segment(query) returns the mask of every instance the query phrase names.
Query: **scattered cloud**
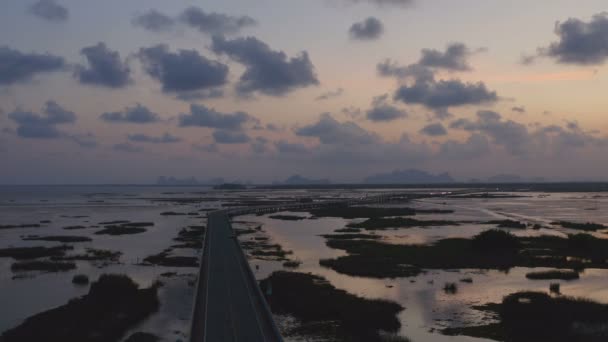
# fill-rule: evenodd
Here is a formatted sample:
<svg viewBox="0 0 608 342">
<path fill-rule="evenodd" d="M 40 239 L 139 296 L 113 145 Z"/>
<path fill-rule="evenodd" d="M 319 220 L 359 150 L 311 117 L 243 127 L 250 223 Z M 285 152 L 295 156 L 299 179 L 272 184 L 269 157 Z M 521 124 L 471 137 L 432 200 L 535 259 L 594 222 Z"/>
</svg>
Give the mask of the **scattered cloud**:
<svg viewBox="0 0 608 342">
<path fill-rule="evenodd" d="M 241 144 L 249 142 L 251 140 L 249 136 L 243 132 L 230 130 L 218 129 L 213 132 L 213 137 L 215 142 L 219 144 Z"/>
<path fill-rule="evenodd" d="M 344 93 L 344 89 L 343 88 L 339 88 L 333 91 L 329 91 L 322 94 L 315 98 L 316 101 L 320 101 L 327 100 L 334 98 L 339 97 Z"/>
<path fill-rule="evenodd" d="M 418 63 L 418 64 L 423 66 L 443 69 L 455 71 L 467 71 L 472 70 L 468 63 L 468 57 L 472 55 L 474 52 L 462 43 L 454 43 L 449 45 L 444 52 L 433 49 L 425 49 L 421 50 L 422 56 Z"/>
<path fill-rule="evenodd" d="M 284 154 L 305 154 L 310 152 L 309 148 L 306 146 L 302 144 L 298 143 L 291 143 L 284 140 L 279 140 L 274 143 L 275 147 L 279 153 Z"/>
<path fill-rule="evenodd" d="M 16 131 L 17 135 L 23 138 L 40 139 L 51 139 L 64 138 L 66 135 L 57 128 L 58 125 L 75 123 L 76 119 L 76 115 L 72 112 L 67 110 L 53 101 L 47 101 L 45 105 L 42 109 L 42 114 L 20 110 L 19 109 L 12 112 L 8 113 L 8 118 L 14 121 L 18 126 Z"/>
<path fill-rule="evenodd" d="M 171 30 L 175 24 L 175 20 L 169 16 L 162 13 L 154 9 L 151 9 L 146 12 L 138 15 L 133 18 L 132 23 L 134 26 L 141 27 L 149 31 L 156 32 L 165 32 Z"/>
<path fill-rule="evenodd" d="M 146 107 L 138 103 L 135 107 L 126 107 L 123 111 L 115 112 L 107 112 L 100 115 L 100 119 L 107 122 L 112 123 L 125 123 L 142 124 L 155 123 L 161 121 L 160 117 L 158 114 L 151 111 Z"/>
<path fill-rule="evenodd" d="M 196 29 L 201 32 L 212 35 L 221 35 L 238 33 L 245 28 L 257 25 L 257 21 L 252 18 L 247 16 L 236 17 L 218 13 L 209 13 L 202 10 L 201 8 L 192 6 L 183 11 L 179 18 L 185 24 Z"/>
<path fill-rule="evenodd" d="M 539 48 L 538 56 L 546 56 L 555 59 L 558 63 L 584 65 L 599 65 L 605 63 L 608 58 L 608 12 L 603 12 L 593 16 L 590 21 L 585 21 L 575 18 L 570 18 L 564 22 L 560 22 L 556 23 L 554 32 L 558 37 L 558 41 L 552 43 L 547 47 L 543 48 Z"/>
<path fill-rule="evenodd" d="M 84 55 L 88 62 L 88 67 L 80 65 L 76 67 L 74 76 L 79 79 L 80 83 L 85 84 L 115 88 L 121 88 L 126 86 L 131 83 L 131 71 L 126 62 L 122 61 L 118 52 L 110 50 L 102 41 L 96 45 L 83 48 L 80 53 Z"/>
<path fill-rule="evenodd" d="M 361 22 L 357 22 L 352 25 L 349 30 L 349 33 L 352 39 L 359 40 L 375 40 L 380 38 L 384 31 L 384 26 L 382 22 L 378 19 L 374 17 L 369 17 Z"/>
<path fill-rule="evenodd" d="M 450 80 L 428 81 L 423 81 L 417 80 L 412 86 L 403 85 L 398 88 L 394 96 L 396 100 L 399 100 L 409 104 L 419 104 L 431 109 L 440 109 L 454 106 L 477 105 L 490 103 L 498 101 L 498 97 L 495 91 L 489 90 L 483 82 L 473 83 L 465 82 L 455 79 Z"/>
<path fill-rule="evenodd" d="M 153 78 L 159 81 L 162 85 L 163 92 L 168 93 L 177 93 L 189 99 L 197 97 L 203 97 L 210 94 L 217 94 L 218 88 L 226 84 L 229 70 L 228 66 L 219 62 L 211 60 L 201 55 L 195 50 L 181 50 L 175 53 L 169 51 L 169 46 L 162 44 L 153 47 L 140 49 L 138 56 L 142 61 L 145 71 Z"/>
<path fill-rule="evenodd" d="M 521 113 L 526 113 L 526 110 L 524 106 L 515 106 L 510 109 L 514 112 Z"/>
<path fill-rule="evenodd" d="M 144 134 L 131 134 L 127 137 L 129 141 L 134 142 L 138 142 L 158 144 L 165 144 L 176 143 L 181 141 L 181 139 L 168 133 L 165 133 L 161 136 L 151 136 Z"/>
<path fill-rule="evenodd" d="M 25 53 L 6 47 L 0 47 L 0 85 L 10 85 L 21 82 L 25 82 L 31 80 L 36 74 L 54 72 L 64 70 L 66 66 L 65 60 L 61 57 L 56 56 L 49 54 Z"/>
<path fill-rule="evenodd" d="M 447 135 L 447 131 L 445 127 L 440 123 L 433 123 L 427 125 L 420 130 L 420 133 L 430 136 L 434 137 Z"/>
<path fill-rule="evenodd" d="M 223 131 L 232 130 L 238 131 L 242 129 L 245 124 L 250 123 L 258 123 L 257 119 L 244 112 L 226 113 L 217 112 L 214 108 L 209 108 L 203 105 L 192 104 L 190 110 L 190 114 L 180 114 L 179 119 L 179 125 L 182 127 L 190 127 L 194 126 L 201 127 L 206 127 L 218 129 Z"/>
<path fill-rule="evenodd" d="M 317 137 L 322 144 L 372 144 L 380 139 L 378 135 L 367 131 L 355 123 L 350 121 L 342 123 L 336 120 L 328 113 L 323 113 L 316 123 L 296 129 L 296 135 L 304 137 Z"/>
<path fill-rule="evenodd" d="M 241 94 L 246 96 L 258 92 L 273 96 L 282 96 L 298 88 L 319 84 L 313 65 L 305 51 L 294 57 L 288 58 L 284 52 L 272 50 L 267 44 L 253 37 L 239 38 L 232 40 L 227 40 L 223 37 L 215 36 L 212 43 L 212 50 L 218 54 L 225 54 L 236 61 L 246 66 L 246 70 L 241 76 L 237 86 L 237 91 Z"/>
<path fill-rule="evenodd" d="M 68 20 L 69 16 L 69 12 L 67 8 L 59 4 L 53 0 L 40 0 L 32 4 L 28 9 L 29 13 L 38 17 L 42 19 L 47 20 L 53 22 L 64 22 Z"/>
<path fill-rule="evenodd" d="M 372 108 L 367 111 L 366 114 L 367 119 L 373 121 L 378 122 L 382 122 L 393 121 L 402 118 L 407 117 L 407 112 L 392 105 L 388 101 L 388 94 L 375 97 L 372 102 Z"/>
</svg>

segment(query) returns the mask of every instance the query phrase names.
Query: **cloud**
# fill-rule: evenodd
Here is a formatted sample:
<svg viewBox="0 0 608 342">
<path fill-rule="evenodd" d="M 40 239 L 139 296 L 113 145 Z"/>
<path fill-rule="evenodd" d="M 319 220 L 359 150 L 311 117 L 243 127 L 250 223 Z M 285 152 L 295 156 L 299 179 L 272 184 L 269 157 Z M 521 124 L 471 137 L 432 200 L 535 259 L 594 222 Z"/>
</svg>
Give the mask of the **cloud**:
<svg viewBox="0 0 608 342">
<path fill-rule="evenodd" d="M 140 27 L 153 32 L 163 32 L 171 30 L 175 24 L 175 20 L 169 16 L 166 15 L 154 9 L 151 9 L 144 13 L 136 16 L 132 21 L 132 25 Z"/>
<path fill-rule="evenodd" d="M 419 104 L 431 109 L 440 109 L 454 106 L 475 105 L 490 103 L 498 101 L 498 97 L 495 91 L 490 91 L 483 82 L 473 83 L 466 83 L 456 79 L 449 80 L 429 81 L 416 81 L 412 86 L 404 85 L 400 86 L 395 93 L 394 98 L 409 104 Z"/>
<path fill-rule="evenodd" d="M 366 114 L 367 119 L 372 121 L 379 122 L 383 122 L 392 121 L 401 118 L 407 117 L 407 112 L 392 105 L 387 102 L 388 95 L 386 94 L 381 96 L 375 97 L 372 102 L 372 108 L 367 111 Z"/>
<path fill-rule="evenodd" d="M 247 16 L 235 17 L 219 13 L 208 13 L 197 7 L 192 6 L 183 11 L 179 18 L 182 22 L 191 27 L 195 28 L 200 32 L 212 35 L 221 35 L 239 33 L 243 28 L 254 26 L 258 23 L 252 18 Z"/>
<path fill-rule="evenodd" d="M 241 76 L 237 86 L 237 91 L 244 96 L 257 92 L 273 96 L 281 96 L 298 88 L 319 84 L 313 65 L 305 51 L 294 57 L 288 58 L 284 52 L 271 50 L 267 44 L 253 37 L 239 38 L 232 40 L 227 40 L 222 37 L 214 36 L 211 49 L 218 54 L 225 54 L 236 61 L 246 66 L 246 70 Z"/>
<path fill-rule="evenodd" d="M 33 78 L 36 74 L 60 71 L 65 69 L 66 64 L 63 58 L 47 54 L 25 53 L 6 47 L 0 47 L 0 85 L 11 85 L 15 83 L 28 81 Z"/>
<path fill-rule="evenodd" d="M 138 142 L 158 144 L 165 144 L 176 143 L 181 141 L 181 139 L 168 133 L 166 133 L 159 137 L 151 136 L 144 134 L 132 134 L 128 135 L 128 140 L 134 142 Z"/>
<path fill-rule="evenodd" d="M 526 110 L 524 106 L 515 106 L 510 109 L 514 112 L 522 113 L 526 113 Z"/>
<path fill-rule="evenodd" d="M 433 49 L 425 49 L 421 50 L 422 56 L 418 63 L 420 65 L 428 67 L 438 68 L 455 71 L 467 71 L 472 70 L 468 63 L 467 59 L 473 53 L 464 43 L 454 43 L 449 45 L 444 52 Z"/>
<path fill-rule="evenodd" d="M 59 4 L 53 0 L 39 0 L 28 8 L 28 12 L 36 16 L 45 20 L 56 22 L 63 22 L 68 20 L 69 16 L 69 12 L 67 8 Z"/>
<path fill-rule="evenodd" d="M 334 91 L 329 91 L 322 94 L 315 98 L 316 101 L 321 101 L 330 99 L 335 98 L 340 96 L 344 93 L 344 89 L 343 88 L 339 88 Z"/>
<path fill-rule="evenodd" d="M 352 25 L 349 30 L 349 33 L 352 39 L 359 40 L 375 40 L 379 38 L 384 31 L 384 27 L 381 21 L 374 17 L 369 17 L 361 22 L 357 22 Z"/>
<path fill-rule="evenodd" d="M 86 84 L 114 88 L 121 88 L 127 86 L 131 81 L 130 77 L 131 71 L 126 62 L 121 61 L 120 54 L 116 51 L 109 50 L 105 44 L 101 42 L 96 45 L 83 48 L 80 53 L 85 56 L 88 62 L 88 67 L 80 65 L 76 68 L 74 75 L 82 84 Z"/>
<path fill-rule="evenodd" d="M 394 7 L 405 7 L 410 5 L 414 3 L 414 0 L 343 0 L 352 3 L 367 3 L 382 7 L 386 6 L 387 7 L 391 6 Z"/>
<path fill-rule="evenodd" d="M 447 131 L 444 126 L 440 123 L 434 123 L 427 125 L 420 130 L 420 133 L 430 136 L 434 137 L 447 135 Z"/>
<path fill-rule="evenodd" d="M 134 145 L 127 142 L 123 143 L 116 144 L 112 146 L 113 150 L 121 152 L 134 153 L 136 153 L 143 152 L 143 148 Z"/>
<path fill-rule="evenodd" d="M 490 152 L 490 143 L 485 135 L 474 133 L 469 136 L 466 141 L 462 142 L 454 140 L 447 141 L 441 145 L 438 155 L 439 158 L 443 158 L 455 160 L 465 160 L 478 158 Z"/>
<path fill-rule="evenodd" d="M 140 49 L 138 55 L 142 62 L 145 70 L 149 75 L 161 83 L 163 92 L 170 93 L 204 94 L 226 84 L 229 69 L 226 65 L 219 62 L 210 60 L 200 54 L 195 50 L 181 50 L 176 53 L 170 52 L 167 45 L 162 44 L 153 47 Z"/>
<path fill-rule="evenodd" d="M 586 22 L 575 18 L 571 18 L 562 23 L 558 22 L 555 26 L 555 33 L 559 38 L 557 42 L 551 43 L 548 47 L 539 49 L 539 55 L 554 58 L 558 63 L 584 65 L 599 65 L 604 63 L 608 58 L 608 13 L 603 12 L 593 16 L 590 21 Z"/>
<path fill-rule="evenodd" d="M 107 122 L 112 123 L 126 123 L 143 124 L 159 122 L 161 120 L 158 114 L 151 111 L 146 107 L 138 103 L 135 107 L 126 107 L 123 111 L 115 112 L 107 112 L 100 115 L 100 119 Z"/>
<path fill-rule="evenodd" d="M 292 143 L 282 140 L 280 140 L 274 143 L 275 147 L 279 153 L 284 154 L 306 154 L 310 152 L 310 150 L 305 145 L 297 143 Z"/>
<path fill-rule="evenodd" d="M 76 115 L 72 112 L 65 109 L 53 101 L 47 101 L 42 109 L 42 114 L 19 110 L 8 113 L 8 118 L 14 121 L 18 126 L 16 131 L 17 135 L 23 138 L 40 139 L 58 139 L 66 136 L 55 126 L 65 124 L 70 124 L 76 122 Z"/>
<path fill-rule="evenodd" d="M 394 99 L 410 104 L 418 104 L 435 111 L 437 118 L 445 118 L 450 116 L 447 108 L 455 106 L 476 105 L 496 102 L 499 98 L 496 92 L 489 90 L 483 82 L 471 83 L 462 81 L 458 79 L 438 80 L 435 75 L 440 68 L 450 71 L 466 71 L 471 69 L 467 62 L 467 57 L 473 53 L 463 43 L 455 43 L 448 46 L 445 52 L 440 52 L 436 50 L 423 49 L 421 58 L 418 62 L 407 66 L 402 66 L 388 58 L 377 65 L 377 71 L 380 76 L 398 78 L 401 84 L 394 94 Z"/>
<path fill-rule="evenodd" d="M 192 144 L 192 148 L 195 150 L 204 152 L 213 153 L 218 152 L 219 150 L 218 145 L 214 143 L 212 144 Z"/>
<path fill-rule="evenodd" d="M 349 122 L 341 123 L 336 120 L 328 113 L 323 113 L 316 123 L 299 128 L 295 131 L 296 135 L 306 137 L 317 137 L 322 144 L 371 144 L 380 140 L 379 136 L 374 133 L 369 132 L 362 128 L 354 122 Z"/>
<path fill-rule="evenodd" d="M 193 126 L 214 128 L 222 130 L 241 130 L 246 123 L 258 123 L 257 119 L 244 112 L 226 113 L 217 112 L 214 108 L 209 108 L 203 105 L 192 104 L 190 108 L 190 114 L 180 114 L 179 119 L 179 125 L 182 127 L 189 127 Z"/>
<path fill-rule="evenodd" d="M 606 139 L 598 139 L 583 131 L 576 125 L 569 125 L 565 128 L 555 125 L 544 126 L 539 125 L 533 130 L 529 129 L 526 125 L 509 120 L 503 120 L 500 114 L 492 111 L 477 111 L 476 120 L 460 119 L 451 122 L 450 127 L 484 135 L 491 139 L 493 143 L 503 148 L 512 155 L 522 157 L 528 156 L 557 155 L 564 153 L 574 148 L 579 148 L 590 145 L 601 145 L 606 143 Z"/>
<path fill-rule="evenodd" d="M 214 141 L 219 144 L 240 144 L 249 142 L 251 140 L 249 136 L 243 132 L 227 130 L 220 129 L 214 131 L 213 134 Z"/>
</svg>

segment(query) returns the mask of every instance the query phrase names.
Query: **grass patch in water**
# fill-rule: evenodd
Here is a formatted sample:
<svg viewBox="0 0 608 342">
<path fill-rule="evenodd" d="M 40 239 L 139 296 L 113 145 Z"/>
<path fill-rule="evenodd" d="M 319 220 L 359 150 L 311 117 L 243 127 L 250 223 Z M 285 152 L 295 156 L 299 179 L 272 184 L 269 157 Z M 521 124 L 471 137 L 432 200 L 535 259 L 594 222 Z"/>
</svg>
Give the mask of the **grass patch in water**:
<svg viewBox="0 0 608 342">
<path fill-rule="evenodd" d="M 608 318 L 608 305 L 599 303 L 584 299 L 560 296 L 553 297 L 545 293 L 535 292 L 519 292 L 506 296 L 501 303 L 493 305 L 493 309 L 498 315 L 499 322 L 476 326 L 443 329 L 443 333 L 449 335 L 465 335 L 474 337 L 494 339 L 504 341 L 533 342 L 567 342 L 580 341 L 599 342 L 608 340 L 608 329 L 606 325 Z"/>
<path fill-rule="evenodd" d="M 13 272 L 32 271 L 60 272 L 72 270 L 76 268 L 76 264 L 72 262 L 63 262 L 43 260 L 36 260 L 32 261 L 25 261 L 13 263 L 10 267 Z"/>
<path fill-rule="evenodd" d="M 35 247 L 21 247 L 0 249 L 0 257 L 10 257 L 17 260 L 32 259 L 40 258 L 45 257 L 52 257 L 65 256 L 66 251 L 74 249 L 70 246 L 61 246 L 49 247 L 37 246 Z"/>
<path fill-rule="evenodd" d="M 92 284 L 87 295 L 71 300 L 65 305 L 37 314 L 28 318 L 20 325 L 3 333 L 0 339 L 4 342 L 41 341 L 86 342 L 119 341 L 127 331 L 141 322 L 151 314 L 158 310 L 159 304 L 156 285 L 146 289 L 139 289 L 137 284 L 128 277 L 123 275 L 102 275 L 99 280 Z"/>
<path fill-rule="evenodd" d="M 390 301 L 365 299 L 335 288 L 324 278 L 309 274 L 279 271 L 262 281 L 260 285 L 265 294 L 271 286 L 273 292 L 267 299 L 272 311 L 277 314 L 287 314 L 294 315 L 303 325 L 290 333 L 334 338 L 340 341 L 383 341 L 379 331 L 395 332 L 399 330 L 400 324 L 397 314 L 404 309 L 398 304 Z"/>
<path fill-rule="evenodd" d="M 526 274 L 526 278 L 534 280 L 574 280 L 580 278 L 578 271 L 568 270 L 550 270 L 548 271 L 531 272 Z"/>
</svg>

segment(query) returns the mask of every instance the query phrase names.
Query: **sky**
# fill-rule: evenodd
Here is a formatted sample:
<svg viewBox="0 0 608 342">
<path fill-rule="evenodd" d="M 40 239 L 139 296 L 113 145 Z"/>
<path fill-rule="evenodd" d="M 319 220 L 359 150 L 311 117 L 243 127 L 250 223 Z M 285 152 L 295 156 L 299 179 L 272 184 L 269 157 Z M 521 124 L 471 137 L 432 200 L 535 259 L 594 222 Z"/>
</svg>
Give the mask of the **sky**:
<svg viewBox="0 0 608 342">
<path fill-rule="evenodd" d="M 511 174 L 554 181 L 608 180 L 608 95 L 608 14 L 605 1 L 585 0 L 490 1 L 480 0 L 228 0 L 217 1 L 109 0 L 1 0 L 0 21 L 0 184 L 154 183 L 158 176 L 216 178 L 264 183 L 282 180 L 294 174 L 340 182 L 357 182 L 371 175 L 409 169 L 449 174 L 457 180 L 482 179 L 496 175 Z"/>
</svg>

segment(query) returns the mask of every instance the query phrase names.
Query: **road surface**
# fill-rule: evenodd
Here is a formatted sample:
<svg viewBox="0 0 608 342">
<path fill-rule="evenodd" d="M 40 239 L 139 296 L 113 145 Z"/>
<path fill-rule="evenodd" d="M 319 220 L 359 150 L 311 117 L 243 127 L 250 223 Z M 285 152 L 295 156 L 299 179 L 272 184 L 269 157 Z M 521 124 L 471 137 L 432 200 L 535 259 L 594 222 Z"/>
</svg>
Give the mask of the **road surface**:
<svg viewBox="0 0 608 342">
<path fill-rule="evenodd" d="M 251 271 L 232 229 L 227 215 L 222 212 L 215 212 L 209 214 L 200 274 L 198 284 L 195 308 L 193 316 L 191 342 L 220 342 L 224 341 L 243 342 L 273 342 L 282 340 L 274 324 L 272 316 L 268 310 Z"/>
</svg>

